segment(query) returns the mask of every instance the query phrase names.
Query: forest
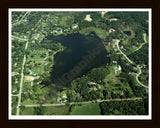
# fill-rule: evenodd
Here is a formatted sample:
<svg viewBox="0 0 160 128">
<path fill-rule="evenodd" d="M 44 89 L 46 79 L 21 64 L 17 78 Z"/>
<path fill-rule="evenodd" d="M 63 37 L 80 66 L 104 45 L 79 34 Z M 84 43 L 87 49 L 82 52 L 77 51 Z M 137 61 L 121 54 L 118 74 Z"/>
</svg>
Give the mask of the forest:
<svg viewBox="0 0 160 128">
<path fill-rule="evenodd" d="M 142 99 L 144 100 L 140 100 L 124 101 L 113 101 L 100 103 L 101 113 L 103 115 L 148 115 L 148 109 L 146 109 L 147 104 L 146 100 L 147 102 L 147 99 Z"/>
</svg>

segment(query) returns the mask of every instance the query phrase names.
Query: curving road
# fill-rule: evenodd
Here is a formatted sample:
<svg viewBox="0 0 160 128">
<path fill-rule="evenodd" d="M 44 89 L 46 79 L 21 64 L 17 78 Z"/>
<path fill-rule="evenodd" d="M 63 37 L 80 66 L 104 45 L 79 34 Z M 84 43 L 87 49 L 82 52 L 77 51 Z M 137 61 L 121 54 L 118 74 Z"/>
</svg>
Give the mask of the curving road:
<svg viewBox="0 0 160 128">
<path fill-rule="evenodd" d="M 17 25 L 21 23 L 28 13 L 30 13 L 30 11 L 27 11 L 24 15 L 20 20 L 21 21 L 15 22 L 17 23 L 12 24 L 12 26 Z"/>
<path fill-rule="evenodd" d="M 138 78 L 141 73 L 141 69 L 138 64 L 137 67 L 139 69 L 139 73 L 136 75 L 136 79 L 138 83 L 142 86 L 146 88 L 147 88 L 149 87 L 145 85 L 140 82 Z"/>
<path fill-rule="evenodd" d="M 113 41 L 117 41 L 115 42 L 117 46 L 117 47 L 120 52 L 129 62 L 129 63 L 133 64 L 133 62 L 120 50 L 119 45 L 120 40 L 117 39 Z"/>
<path fill-rule="evenodd" d="M 134 62 L 132 61 L 120 50 L 119 45 L 120 40 L 116 39 L 113 41 L 116 43 L 117 47 L 121 54 L 123 54 L 124 57 L 132 64 L 134 64 Z M 142 86 L 146 88 L 147 88 L 149 87 L 145 85 L 140 82 L 138 78 L 141 73 L 141 67 L 140 69 L 139 65 L 137 65 L 137 69 L 139 69 L 139 72 L 136 76 L 136 81 Z M 146 33 L 143 34 L 145 43 L 147 43 L 146 37 Z M 143 46 L 142 44 L 140 48 L 138 48 L 138 50 Z"/>
<path fill-rule="evenodd" d="M 146 33 L 143 33 L 144 41 L 145 42 L 141 44 L 140 47 L 137 48 L 134 52 L 139 50 L 144 44 L 148 43 L 146 39 Z"/>
<path fill-rule="evenodd" d="M 137 65 L 137 69 L 139 69 L 139 73 L 136 75 L 136 79 L 138 83 L 142 86 L 146 88 L 150 88 L 149 87 L 141 83 L 138 78 L 141 73 L 141 67 L 140 69 L 139 65 Z M 148 43 L 146 39 L 146 33 L 143 33 L 144 41 L 146 43 L 141 44 L 141 46 L 137 49 L 136 50 L 136 51 L 140 49 L 144 44 Z"/>
</svg>

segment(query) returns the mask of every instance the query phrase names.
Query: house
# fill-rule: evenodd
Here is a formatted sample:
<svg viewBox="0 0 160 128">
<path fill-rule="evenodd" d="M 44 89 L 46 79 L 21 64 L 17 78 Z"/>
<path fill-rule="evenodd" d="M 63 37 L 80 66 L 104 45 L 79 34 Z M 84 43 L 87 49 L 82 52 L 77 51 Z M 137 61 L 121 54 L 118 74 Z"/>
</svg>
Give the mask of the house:
<svg viewBox="0 0 160 128">
<path fill-rule="evenodd" d="M 11 76 L 14 76 L 20 74 L 17 72 L 11 72 Z"/>
<path fill-rule="evenodd" d="M 17 90 L 18 89 L 13 89 L 12 93 L 13 92 L 14 94 Z"/>
<path fill-rule="evenodd" d="M 35 38 L 35 39 L 39 39 L 37 38 L 41 35 L 38 33 Z"/>
<path fill-rule="evenodd" d="M 113 28 L 109 29 L 109 33 L 115 32 L 115 29 L 111 29 Z"/>
<path fill-rule="evenodd" d="M 35 40 L 33 40 L 32 43 L 35 43 Z"/>
<path fill-rule="evenodd" d="M 35 76 L 39 74 L 37 73 L 32 74 Z"/>
<path fill-rule="evenodd" d="M 92 89 L 95 91 L 98 89 L 96 87 Z"/>
<path fill-rule="evenodd" d="M 44 65 L 47 65 L 49 63 L 45 62 Z"/>
<path fill-rule="evenodd" d="M 18 80 L 16 78 L 15 83 L 18 83 Z"/>
<path fill-rule="evenodd" d="M 116 42 L 112 40 L 111 43 L 112 46 L 116 45 Z"/>
<path fill-rule="evenodd" d="M 122 69 L 120 65 L 117 67 L 112 68 L 115 70 L 115 74 L 118 72 L 116 71 L 121 71 Z"/>
<path fill-rule="evenodd" d="M 119 64 L 118 70 L 121 71 L 121 66 Z"/>
<path fill-rule="evenodd" d="M 72 27 L 72 29 L 74 29 L 78 28 L 78 25 L 77 24 L 73 24 Z"/>
<path fill-rule="evenodd" d="M 63 98 L 67 98 L 67 95 L 65 94 L 63 94 Z"/>
<path fill-rule="evenodd" d="M 113 61 L 113 63 L 117 64 L 117 61 Z"/>
<path fill-rule="evenodd" d="M 30 69 L 28 70 L 30 73 L 30 75 L 33 74 L 33 70 L 32 72 Z"/>
<path fill-rule="evenodd" d="M 90 85 L 95 85 L 97 83 L 91 82 L 87 83 Z"/>
<path fill-rule="evenodd" d="M 79 97 L 80 95 L 80 93 L 76 93 L 75 96 L 75 97 Z"/>
<path fill-rule="evenodd" d="M 57 102 L 61 102 L 61 98 L 59 96 L 57 99 Z"/>
</svg>

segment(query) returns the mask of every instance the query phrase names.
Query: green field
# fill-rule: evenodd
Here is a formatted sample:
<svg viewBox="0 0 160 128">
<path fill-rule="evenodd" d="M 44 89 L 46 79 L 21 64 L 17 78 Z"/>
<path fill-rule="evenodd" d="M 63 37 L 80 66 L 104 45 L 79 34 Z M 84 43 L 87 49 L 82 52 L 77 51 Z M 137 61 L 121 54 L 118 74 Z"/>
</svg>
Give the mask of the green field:
<svg viewBox="0 0 160 128">
<path fill-rule="evenodd" d="M 71 16 L 66 15 L 68 16 L 62 16 L 60 21 L 59 19 L 59 24 L 66 27 L 71 26 L 74 20 L 74 18 L 71 14 Z"/>
<path fill-rule="evenodd" d="M 92 103 L 90 104 L 85 104 L 81 106 L 76 106 L 73 108 L 72 109 L 70 113 L 70 115 L 100 115 L 101 113 L 101 111 L 99 107 L 99 103 Z"/>
<path fill-rule="evenodd" d="M 67 106 L 47 106 L 49 107 L 45 107 L 45 110 L 44 115 L 66 115 L 68 113 L 69 109 L 69 107 Z M 26 107 L 22 112 L 21 110 L 21 115 L 33 115 L 34 113 L 34 107 Z"/>
<path fill-rule="evenodd" d="M 38 65 L 39 66 L 34 66 L 31 70 L 35 73 L 42 74 L 42 73 L 44 70 L 44 62 L 42 62 L 40 66 Z"/>
<path fill-rule="evenodd" d="M 46 107 L 46 109 L 45 114 L 48 115 L 66 115 L 69 111 L 69 107 L 67 106 L 48 106 L 50 107 Z"/>
<path fill-rule="evenodd" d="M 100 28 L 92 27 L 87 27 L 89 28 L 85 28 L 79 31 L 81 34 L 87 35 L 91 32 L 95 32 L 98 37 L 102 39 L 105 39 L 108 33 L 107 32 L 107 31 Z"/>
<path fill-rule="evenodd" d="M 24 109 L 22 113 L 21 111 L 21 115 L 33 115 L 34 111 L 34 108 L 32 107 L 28 107 Z"/>
</svg>

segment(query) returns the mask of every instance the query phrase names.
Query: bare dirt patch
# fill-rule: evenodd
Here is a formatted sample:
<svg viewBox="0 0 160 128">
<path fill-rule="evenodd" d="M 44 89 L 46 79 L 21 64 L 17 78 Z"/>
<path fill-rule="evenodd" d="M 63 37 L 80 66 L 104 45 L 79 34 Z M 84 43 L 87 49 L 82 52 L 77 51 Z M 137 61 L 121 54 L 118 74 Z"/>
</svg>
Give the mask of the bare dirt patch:
<svg viewBox="0 0 160 128">
<path fill-rule="evenodd" d="M 92 19 L 89 14 L 87 15 L 86 16 L 84 20 L 86 20 L 90 22 L 92 21 Z"/>
<path fill-rule="evenodd" d="M 101 14 L 102 19 L 104 16 L 108 11 L 102 11 Z"/>
<path fill-rule="evenodd" d="M 39 78 L 39 76 L 35 77 L 29 76 L 24 76 L 24 81 L 29 81 L 27 82 L 31 81 L 35 81 L 34 80 Z"/>
</svg>

